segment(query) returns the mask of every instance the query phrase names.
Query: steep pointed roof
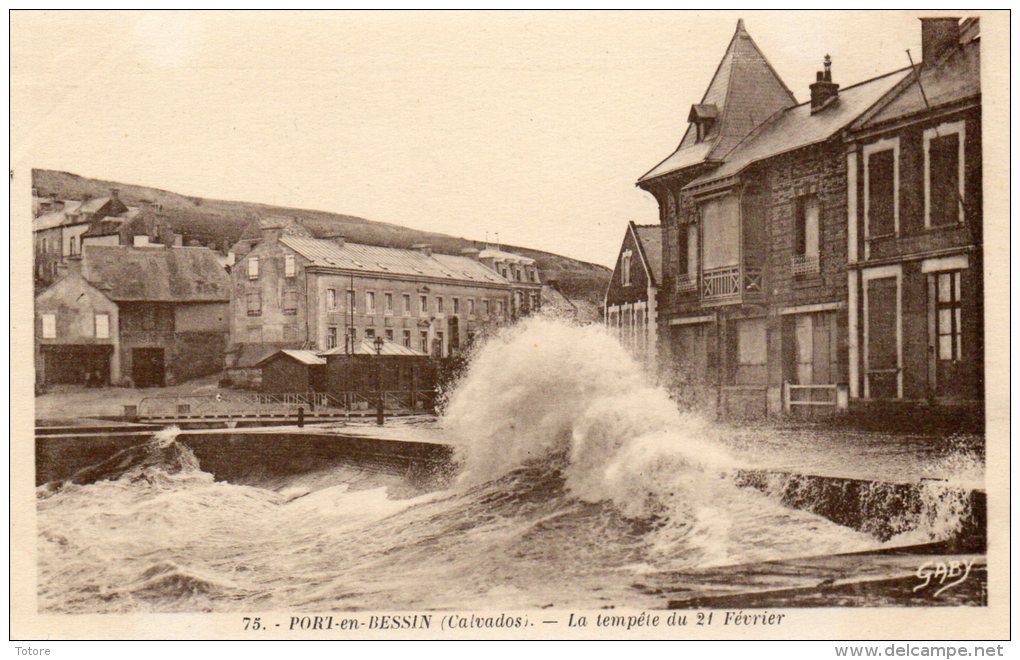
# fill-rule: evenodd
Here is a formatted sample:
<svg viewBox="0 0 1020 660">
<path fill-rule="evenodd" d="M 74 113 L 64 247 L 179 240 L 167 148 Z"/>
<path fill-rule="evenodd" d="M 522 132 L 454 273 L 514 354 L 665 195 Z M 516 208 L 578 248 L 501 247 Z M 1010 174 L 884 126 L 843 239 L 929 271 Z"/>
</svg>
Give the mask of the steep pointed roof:
<svg viewBox="0 0 1020 660">
<path fill-rule="evenodd" d="M 675 152 L 639 179 L 640 183 L 701 163 L 720 160 L 749 133 L 778 111 L 797 105 L 794 95 L 780 78 L 746 30 L 741 19 L 722 59 L 700 103 L 694 105 L 689 118 L 717 115 L 714 126 L 706 138 L 699 142 L 697 132 L 691 123 Z"/>
</svg>

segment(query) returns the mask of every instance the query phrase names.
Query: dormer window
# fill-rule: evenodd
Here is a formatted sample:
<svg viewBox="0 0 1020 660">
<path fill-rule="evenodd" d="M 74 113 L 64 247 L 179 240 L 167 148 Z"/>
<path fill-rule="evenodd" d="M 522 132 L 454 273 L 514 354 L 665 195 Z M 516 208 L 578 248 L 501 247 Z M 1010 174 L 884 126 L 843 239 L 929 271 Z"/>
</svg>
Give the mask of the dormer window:
<svg viewBox="0 0 1020 660">
<path fill-rule="evenodd" d="M 713 134 L 713 130 L 719 114 L 716 104 L 693 104 L 688 119 L 689 122 L 694 124 L 696 132 L 697 142 L 702 142 Z"/>
</svg>

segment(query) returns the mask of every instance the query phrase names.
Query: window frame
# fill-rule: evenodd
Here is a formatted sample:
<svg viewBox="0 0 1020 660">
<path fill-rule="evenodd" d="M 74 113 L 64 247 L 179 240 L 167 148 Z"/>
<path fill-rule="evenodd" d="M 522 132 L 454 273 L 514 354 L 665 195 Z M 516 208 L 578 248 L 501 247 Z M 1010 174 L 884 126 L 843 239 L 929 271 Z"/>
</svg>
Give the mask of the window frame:
<svg viewBox="0 0 1020 660">
<path fill-rule="evenodd" d="M 284 257 L 284 274 L 286 278 L 292 278 L 296 277 L 296 257 L 291 254 L 286 254 Z"/>
<path fill-rule="evenodd" d="M 926 230 L 960 225 L 965 222 L 964 206 L 966 198 L 965 193 L 965 155 L 966 121 L 962 120 L 942 123 L 938 125 L 924 130 L 923 134 L 924 184 L 924 225 Z M 932 140 L 954 134 L 958 136 L 958 182 L 957 224 L 931 225 L 931 180 L 930 148 Z M 964 205 L 958 202 L 963 199 Z"/>
<path fill-rule="evenodd" d="M 110 339 L 111 328 L 110 327 L 110 314 L 107 312 L 96 312 L 94 315 L 94 335 L 96 339 Z M 105 334 L 101 335 L 100 332 L 100 317 L 105 318 Z"/>
<path fill-rule="evenodd" d="M 900 234 L 900 140 L 898 136 L 893 136 L 862 146 L 864 184 L 864 235 L 866 258 L 869 252 L 869 241 L 891 236 L 897 238 Z M 893 223 L 894 229 L 893 234 L 873 236 L 870 229 L 871 222 L 870 215 L 870 178 L 869 163 L 871 155 L 889 150 L 893 150 Z"/>
<path fill-rule="evenodd" d="M 337 302 L 336 288 L 326 288 L 326 307 L 327 311 L 335 311 L 338 309 Z"/>
<path fill-rule="evenodd" d="M 249 280 L 259 280 L 260 272 L 259 256 L 249 256 L 247 260 L 247 276 Z"/>
<path fill-rule="evenodd" d="M 40 332 L 43 339 L 57 339 L 57 324 L 56 313 L 50 312 L 40 313 L 40 319 L 41 325 Z M 46 332 L 49 327 L 50 332 Z"/>
<path fill-rule="evenodd" d="M 622 252 L 620 260 L 621 276 L 621 286 L 626 287 L 631 286 L 631 272 L 630 274 L 633 251 L 628 249 Z"/>
</svg>

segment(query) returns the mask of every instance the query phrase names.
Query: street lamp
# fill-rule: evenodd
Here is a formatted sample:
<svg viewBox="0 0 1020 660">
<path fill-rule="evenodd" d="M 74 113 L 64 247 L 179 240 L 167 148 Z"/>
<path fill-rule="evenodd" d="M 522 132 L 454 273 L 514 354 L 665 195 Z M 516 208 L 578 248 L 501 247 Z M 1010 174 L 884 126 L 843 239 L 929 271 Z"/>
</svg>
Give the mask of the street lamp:
<svg viewBox="0 0 1020 660">
<path fill-rule="evenodd" d="M 377 361 L 378 385 L 377 414 L 377 425 L 384 425 L 384 405 L 383 374 L 381 360 Z M 374 340 L 373 344 L 376 352 L 377 357 L 381 356 L 381 352 L 384 345 L 384 340 L 381 336 L 377 336 Z"/>
</svg>

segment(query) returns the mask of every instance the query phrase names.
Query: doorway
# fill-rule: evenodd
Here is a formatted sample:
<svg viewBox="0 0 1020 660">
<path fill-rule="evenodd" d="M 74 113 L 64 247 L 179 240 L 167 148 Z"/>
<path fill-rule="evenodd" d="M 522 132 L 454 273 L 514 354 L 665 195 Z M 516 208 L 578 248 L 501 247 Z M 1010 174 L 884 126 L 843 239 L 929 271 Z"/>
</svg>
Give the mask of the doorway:
<svg viewBox="0 0 1020 660">
<path fill-rule="evenodd" d="M 133 348 L 132 353 L 132 378 L 136 387 L 165 387 L 165 379 L 164 348 Z"/>
</svg>

